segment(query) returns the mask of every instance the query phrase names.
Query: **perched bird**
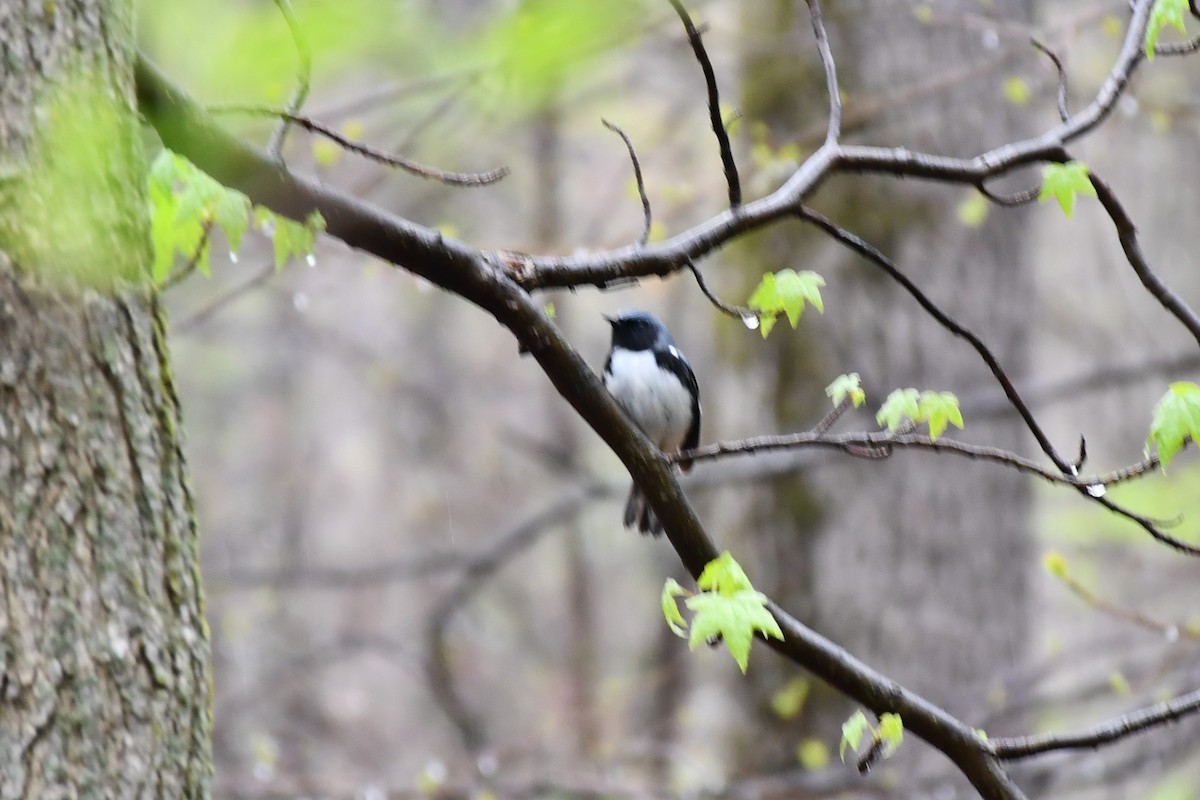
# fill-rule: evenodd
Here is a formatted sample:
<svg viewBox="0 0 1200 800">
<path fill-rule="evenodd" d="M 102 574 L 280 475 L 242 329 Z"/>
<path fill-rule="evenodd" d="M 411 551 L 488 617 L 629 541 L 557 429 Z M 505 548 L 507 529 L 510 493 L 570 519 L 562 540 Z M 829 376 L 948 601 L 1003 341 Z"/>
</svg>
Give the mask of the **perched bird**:
<svg viewBox="0 0 1200 800">
<path fill-rule="evenodd" d="M 612 325 L 612 344 L 603 371 L 604 385 L 632 420 L 659 449 L 669 455 L 698 445 L 701 416 L 697 380 L 687 360 L 677 347 L 666 327 L 654 316 L 644 311 L 630 310 L 605 318 Z M 631 488 L 624 514 L 624 527 L 636 526 L 641 533 L 657 536 L 664 530 L 636 483 Z M 690 461 L 679 462 L 681 469 L 687 471 L 691 465 Z"/>
</svg>

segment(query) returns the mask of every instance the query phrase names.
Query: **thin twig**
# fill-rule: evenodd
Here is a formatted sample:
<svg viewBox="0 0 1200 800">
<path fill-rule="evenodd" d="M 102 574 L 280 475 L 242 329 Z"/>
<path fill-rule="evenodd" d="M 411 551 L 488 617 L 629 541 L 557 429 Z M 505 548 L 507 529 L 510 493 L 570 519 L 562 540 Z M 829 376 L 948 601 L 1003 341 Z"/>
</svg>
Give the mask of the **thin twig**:
<svg viewBox="0 0 1200 800">
<path fill-rule="evenodd" d="M 652 216 L 651 205 L 645 188 L 643 176 L 639 160 L 634 147 L 630 139 L 622 129 L 602 118 L 602 124 L 610 130 L 618 134 L 626 145 L 631 161 L 637 188 L 643 209 L 644 219 L 644 225 L 642 233 L 638 240 L 639 245 L 644 246 L 649 238 L 652 225 Z"/>
<path fill-rule="evenodd" d="M 695 56 L 701 67 L 704 76 L 707 92 L 711 126 L 718 142 L 724 172 L 728 186 L 728 193 L 731 208 L 738 208 L 742 202 L 740 181 L 729 138 L 721 114 L 718 90 L 715 73 L 702 41 L 700 33 L 679 0 L 668 0 L 678 15 L 683 24 Z"/>
<path fill-rule="evenodd" d="M 1098 596 L 1069 574 L 1054 575 L 1065 587 L 1092 608 L 1111 617 L 1130 623 L 1159 634 L 1170 640 L 1181 635 L 1194 639 L 1200 638 L 1200 632 L 1189 626 L 1181 626 L 1156 620 L 1139 611 L 1125 608 Z"/>
<path fill-rule="evenodd" d="M 1154 539 L 1184 554 L 1195 556 L 1200 556 L 1200 547 L 1187 543 L 1160 530 L 1164 522 L 1137 514 L 1117 504 L 1106 497 L 1089 495 L 1093 500 L 1109 510 L 1133 522 L 1143 529 Z M 1177 520 L 1171 520 L 1166 523 L 1177 523 Z"/>
<path fill-rule="evenodd" d="M 1135 225 L 1110 187 L 1093 171 L 1089 171 L 1089 178 L 1097 193 L 1097 197 L 1112 221 L 1117 232 L 1120 243 L 1129 263 L 1142 283 L 1167 311 L 1184 325 L 1200 344 L 1200 318 L 1192 308 L 1163 282 L 1150 265 L 1141 249 Z"/>
<path fill-rule="evenodd" d="M 978 336 L 947 315 L 931 300 L 888 258 L 872 246 L 827 218 L 805 207 L 801 207 L 798 213 L 799 217 L 812 223 L 889 274 L 903 288 L 943 327 L 955 336 L 968 342 L 980 356 L 1001 386 L 1012 405 L 1018 412 L 1044 452 L 1064 475 L 1071 475 L 1071 465 L 1060 456 L 1023 400 L 1005 371 L 991 351 Z"/>
<path fill-rule="evenodd" d="M 311 50 L 291 4 L 290 0 L 274 0 L 287 25 L 299 60 L 296 85 L 286 105 L 286 111 L 293 115 L 298 114 L 309 93 L 311 80 L 312 66 Z M 291 122 L 289 118 L 284 117 L 280 119 L 267 145 L 267 154 L 278 161 L 282 158 L 282 150 Z"/>
<path fill-rule="evenodd" d="M 835 62 L 831 51 L 818 0 L 807 0 L 811 22 L 821 62 L 825 73 L 827 92 L 829 96 L 829 118 L 825 142 L 829 144 L 836 144 L 841 134 L 842 106 Z"/>
<path fill-rule="evenodd" d="M 1102 745 L 1121 740 L 1133 734 L 1177 720 L 1200 709 L 1200 689 L 1168 701 L 1161 702 L 1135 712 L 1118 717 L 1087 730 L 1071 734 L 1047 734 L 1032 736 L 994 739 L 989 742 L 990 751 L 1003 760 L 1017 760 L 1055 751 L 1073 749 L 1094 749 Z"/>
<path fill-rule="evenodd" d="M 895 448 L 925 450 L 956 455 L 971 459 L 997 463 L 1043 479 L 1050 483 L 1097 491 L 1097 487 L 1108 487 L 1134 479 L 1155 469 L 1159 462 L 1152 457 L 1133 465 L 1102 474 L 1083 476 L 1064 474 L 1011 451 L 995 447 L 976 445 L 943 437 L 934 439 L 926 435 L 885 432 L 857 432 L 838 434 L 827 434 L 819 427 L 811 431 L 779 435 L 768 435 L 715 443 L 670 456 L 671 460 L 709 461 L 737 455 L 749 455 L 760 452 L 807 448 L 837 449 L 855 456 L 867 451 L 877 458 Z"/>
<path fill-rule="evenodd" d="M 1055 52 L 1037 38 L 1030 38 L 1032 46 L 1047 56 L 1052 62 L 1058 74 L 1057 101 L 1061 121 L 1065 123 L 1069 120 L 1070 116 L 1068 108 L 1068 79 L 1063 64 Z"/>
<path fill-rule="evenodd" d="M 976 189 L 988 199 L 998 205 L 1009 207 L 1015 207 L 1028 204 L 1036 200 L 1040 193 L 1040 187 L 1035 187 L 1010 195 L 1001 195 L 994 192 L 987 187 L 985 178 L 975 185 Z"/>
<path fill-rule="evenodd" d="M 747 319 L 756 320 L 760 313 L 750 308 L 727 303 L 717 296 L 708 285 L 697 265 L 692 260 L 688 258 L 687 265 L 693 274 L 701 291 L 718 310 L 745 323 Z"/>
<path fill-rule="evenodd" d="M 464 173 L 450 172 L 418 163 L 402 156 L 386 153 L 350 139 L 321 123 L 303 116 L 291 113 L 283 109 L 248 105 L 224 105 L 212 107 L 209 111 L 215 113 L 238 113 L 263 116 L 275 116 L 292 122 L 312 133 L 326 137 L 345 149 L 382 164 L 401 169 L 419 177 L 436 180 L 450 185 L 470 187 L 490 185 L 506 177 L 510 171 L 505 167 L 481 173 Z"/>
</svg>

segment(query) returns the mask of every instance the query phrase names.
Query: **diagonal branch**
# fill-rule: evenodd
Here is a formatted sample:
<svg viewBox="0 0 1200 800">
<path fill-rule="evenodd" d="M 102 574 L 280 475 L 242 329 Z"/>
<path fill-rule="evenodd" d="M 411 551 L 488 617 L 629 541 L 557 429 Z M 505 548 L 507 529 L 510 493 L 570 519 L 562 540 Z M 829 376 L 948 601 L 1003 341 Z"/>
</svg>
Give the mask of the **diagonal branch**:
<svg viewBox="0 0 1200 800">
<path fill-rule="evenodd" d="M 464 173 L 452 172 L 425 165 L 399 155 L 386 153 L 346 137 L 329 126 L 307 117 L 298 115 L 288 110 L 249 105 L 223 105 L 208 109 L 214 113 L 237 113 L 261 116 L 273 116 L 296 124 L 310 132 L 327 138 L 346 150 L 387 166 L 398 168 L 422 178 L 435 180 L 450 185 L 470 187 L 491 185 L 510 174 L 507 166 L 481 173 Z"/>
<path fill-rule="evenodd" d="M 1110 187 L 1094 173 L 1090 171 L 1089 178 L 1097 193 L 1097 197 L 1114 224 L 1120 243 L 1130 265 L 1141 282 L 1155 299 L 1171 314 L 1184 325 L 1200 344 L 1200 316 L 1180 297 L 1168 287 L 1151 267 L 1141 249 L 1135 225 Z"/>
<path fill-rule="evenodd" d="M 594 373 L 536 301 L 502 268 L 481 252 L 341 192 L 296 175 L 222 131 L 203 110 L 172 85 L 143 58 L 136 65 L 139 106 L 167 146 L 184 155 L 216 179 L 248 194 L 255 202 L 299 220 L 318 209 L 326 219 L 328 233 L 355 248 L 365 250 L 471 302 L 493 316 L 537 362 L 557 391 L 623 462 L 664 524 L 667 536 L 686 568 L 696 577 L 718 553 L 680 487 L 672 466 L 640 431 L 632 425 Z M 891 711 L 902 715 L 907 729 L 944 753 L 987 800 L 1022 800 L 1025 796 L 1005 773 L 1000 763 L 970 726 L 882 675 L 772 604 L 770 608 L 786 637 L 770 645 L 823 680 L 876 713 Z"/>
<path fill-rule="evenodd" d="M 913 297 L 924 310 L 953 335 L 964 340 L 978 353 L 1002 388 L 1009 401 L 1019 414 L 1043 451 L 1065 476 L 1075 471 L 1058 453 L 1024 401 L 1007 374 L 991 351 L 978 336 L 947 315 L 926 295 L 888 258 L 868 243 L 821 215 L 807 208 L 802 208 L 798 214 L 800 218 L 810 222 L 884 271 Z"/>
<path fill-rule="evenodd" d="M 710 123 L 718 143 L 724 172 L 728 186 L 728 193 L 731 208 L 736 209 L 742 204 L 740 181 L 729 138 L 721 114 L 718 89 L 714 70 L 702 41 L 700 33 L 680 0 L 668 0 L 676 12 L 684 26 L 690 44 L 703 72 L 707 92 Z"/>
</svg>

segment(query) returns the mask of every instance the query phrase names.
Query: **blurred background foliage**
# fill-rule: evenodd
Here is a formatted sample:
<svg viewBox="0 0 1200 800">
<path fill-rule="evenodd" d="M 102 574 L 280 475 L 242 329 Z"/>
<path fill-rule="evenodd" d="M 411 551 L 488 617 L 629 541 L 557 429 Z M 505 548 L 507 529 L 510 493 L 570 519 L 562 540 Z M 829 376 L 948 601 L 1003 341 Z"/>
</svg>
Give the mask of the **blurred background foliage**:
<svg viewBox="0 0 1200 800">
<path fill-rule="evenodd" d="M 196 496 L 216 667 L 218 798 L 498 793 L 502 796 L 970 796 L 941 761 L 914 740 L 867 779 L 837 762 L 838 723 L 854 709 L 763 649 L 753 650 L 747 679 L 721 651 L 691 653 L 664 626 L 657 598 L 665 577 L 684 578 L 669 548 L 619 528 L 626 474 L 488 317 L 404 273 L 329 241 L 318 242 L 315 263 L 275 271 L 269 239 L 249 234 L 235 255 L 214 254 L 212 279 L 193 278 L 167 293 Z M 761 588 L 855 653 L 995 736 L 1083 725 L 1196 686 L 1195 565 L 1065 491 L 977 464 L 901 452 L 883 463 L 801 453 L 700 465 L 687 486 L 704 519 Z M 642 221 L 626 153 L 601 116 L 626 130 L 640 154 L 659 236 L 677 233 L 723 209 L 726 195 L 698 68 L 670 5 L 650 0 L 294 0 L 312 62 L 312 90 L 302 112 L 371 146 L 459 172 L 509 166 L 513 175 L 490 189 L 454 189 L 379 167 L 294 130 L 283 153 L 291 166 L 476 246 L 547 254 L 606 249 L 636 241 Z M 978 206 L 961 189 L 846 175 L 824 186 L 813 203 L 890 254 L 946 308 L 996 347 L 1064 452 L 1086 435 L 1090 469 L 1101 471 L 1139 460 L 1152 408 L 1169 380 L 1193 377 L 1200 361 L 1183 332 L 1139 288 L 1099 207 L 1084 199 L 1071 222 L 1050 206 L 1014 211 Z M 810 427 L 823 414 L 822 388 L 838 374 L 858 370 L 875 404 L 898 385 L 955 392 L 962 399 L 968 439 L 1036 452 L 977 359 L 853 257 L 816 233 L 786 224 L 752 236 L 704 261 L 708 282 L 729 301 L 743 302 L 764 271 L 811 268 L 825 276 L 825 315 L 806 314 L 798 333 L 780 328 L 769 341 L 711 308 L 686 274 L 608 292 L 548 293 L 560 325 L 599 369 L 609 342 L 601 314 L 632 305 L 660 313 L 693 363 L 701 382 L 705 441 Z M 964 154 L 1041 131 L 1055 122 L 1055 74 L 1026 41 L 1033 25 L 1066 60 L 1076 109 L 1102 82 L 1123 32 L 1125 2 L 844 2 L 826 5 L 853 140 Z M 705 33 L 749 196 L 772 190 L 823 137 L 826 101 L 803 2 L 709 0 L 688 4 Z M 1194 61 L 1156 59 L 1106 126 L 1076 149 L 1123 196 L 1163 277 L 1194 298 L 1200 126 Z M 284 17 L 272 0 L 143 0 L 139 46 L 204 103 L 282 106 L 293 92 L 300 60 Z M 1095 753 L 1032 762 L 1018 773 L 1035 796 L 1182 799 L 1198 781 L 1193 728 L 1180 725 Z M 1124 487 L 1114 497 L 1155 518 L 1183 517 L 1172 534 L 1198 541 L 1197 472 L 1184 454 L 1167 475 Z M 1165 623 L 1157 630 L 1104 611 L 1041 567 L 1046 552 L 1058 553 L 1093 597 Z M 221 120 L 263 146 L 275 122 L 226 112 Z M 867 410 L 839 423 L 846 429 L 875 427 Z"/>
</svg>

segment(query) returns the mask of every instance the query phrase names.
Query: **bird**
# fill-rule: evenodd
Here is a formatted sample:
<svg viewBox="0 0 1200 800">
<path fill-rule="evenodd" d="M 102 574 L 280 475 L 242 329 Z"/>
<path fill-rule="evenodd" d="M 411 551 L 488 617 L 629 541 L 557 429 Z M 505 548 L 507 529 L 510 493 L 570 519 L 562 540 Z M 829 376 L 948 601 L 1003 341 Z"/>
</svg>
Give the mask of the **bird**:
<svg viewBox="0 0 1200 800">
<path fill-rule="evenodd" d="M 628 416 L 663 453 L 672 454 L 695 448 L 699 441 L 701 418 L 698 383 L 691 367 L 664 324 L 650 313 L 640 310 L 627 310 L 605 318 L 612 327 L 612 342 L 603 370 L 603 384 Z M 643 535 L 660 536 L 664 528 L 635 482 L 631 488 L 624 512 L 623 523 L 626 528 L 636 526 Z M 692 465 L 689 459 L 678 462 L 682 471 L 688 471 Z"/>
</svg>

